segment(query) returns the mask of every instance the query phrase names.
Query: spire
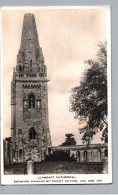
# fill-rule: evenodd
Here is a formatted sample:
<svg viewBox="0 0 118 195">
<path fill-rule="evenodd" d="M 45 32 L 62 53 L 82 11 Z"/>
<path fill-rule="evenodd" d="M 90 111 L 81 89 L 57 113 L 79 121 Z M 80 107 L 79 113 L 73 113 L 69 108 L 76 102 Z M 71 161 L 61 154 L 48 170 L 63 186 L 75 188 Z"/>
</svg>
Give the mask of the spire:
<svg viewBox="0 0 118 195">
<path fill-rule="evenodd" d="M 43 55 L 42 50 L 39 45 L 39 43 L 37 31 L 34 14 L 28 13 L 24 15 L 24 18 L 22 32 L 21 43 L 17 58 L 17 70 L 18 72 L 22 71 L 35 72 L 39 71 L 42 66 L 43 64 L 44 66 L 44 59 Z"/>
<path fill-rule="evenodd" d="M 35 50 L 39 49 L 39 44 L 37 31 L 36 26 L 35 19 L 33 14 L 27 13 L 29 14 L 25 14 L 24 17 L 23 26 L 22 31 L 21 44 L 20 48 L 23 50 L 32 50 L 36 49 Z"/>
</svg>

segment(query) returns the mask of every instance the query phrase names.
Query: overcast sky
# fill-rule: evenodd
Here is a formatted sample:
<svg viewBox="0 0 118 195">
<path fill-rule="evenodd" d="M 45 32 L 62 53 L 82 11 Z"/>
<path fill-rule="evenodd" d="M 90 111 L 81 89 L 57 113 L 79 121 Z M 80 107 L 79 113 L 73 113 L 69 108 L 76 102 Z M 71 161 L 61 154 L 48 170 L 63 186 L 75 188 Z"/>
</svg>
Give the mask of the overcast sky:
<svg viewBox="0 0 118 195">
<path fill-rule="evenodd" d="M 49 80 L 48 85 L 49 124 L 52 142 L 52 145 L 56 145 L 60 144 L 64 141 L 65 137 L 65 133 L 73 133 L 75 137 L 78 144 L 82 144 L 80 135 L 78 131 L 79 126 L 78 121 L 74 117 L 74 113 L 69 112 L 69 101 L 70 91 L 72 87 L 79 85 L 82 74 L 85 68 L 84 61 L 90 59 L 94 58 L 97 50 L 96 46 L 99 41 L 103 41 L 107 39 L 106 32 L 106 13 L 108 9 L 99 8 L 93 9 L 63 9 L 19 10 L 6 10 L 2 11 L 2 52 L 3 84 L 3 97 L 4 129 L 4 137 L 10 136 L 10 123 L 11 119 L 10 100 L 11 87 L 10 84 L 12 79 L 13 69 L 16 65 L 16 61 L 18 52 L 20 46 L 23 18 L 25 13 L 34 13 L 39 37 L 39 42 L 44 54 L 45 64 L 47 65 L 48 77 Z M 100 134 L 98 135 L 92 143 L 100 143 Z"/>
</svg>

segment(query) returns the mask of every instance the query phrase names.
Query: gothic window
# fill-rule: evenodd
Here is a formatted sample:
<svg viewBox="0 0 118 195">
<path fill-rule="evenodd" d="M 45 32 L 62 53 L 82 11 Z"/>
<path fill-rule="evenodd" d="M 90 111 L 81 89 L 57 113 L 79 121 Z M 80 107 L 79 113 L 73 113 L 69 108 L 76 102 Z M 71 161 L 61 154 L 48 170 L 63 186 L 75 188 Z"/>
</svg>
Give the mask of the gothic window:
<svg viewBox="0 0 118 195">
<path fill-rule="evenodd" d="M 30 94 L 28 98 L 29 106 L 29 108 L 35 108 L 35 96 L 32 94 Z"/>
<path fill-rule="evenodd" d="M 32 67 L 32 60 L 30 60 L 30 67 Z"/>
<path fill-rule="evenodd" d="M 87 151 L 85 149 L 84 154 L 84 161 L 87 161 Z"/>
<path fill-rule="evenodd" d="M 97 161 L 100 162 L 101 160 L 101 152 L 100 148 L 97 152 Z"/>
<path fill-rule="evenodd" d="M 29 138 L 32 139 L 36 139 L 36 131 L 34 127 L 31 127 L 29 131 Z"/>
<path fill-rule="evenodd" d="M 23 70 L 22 69 L 20 64 L 19 67 L 19 71 Z"/>
<path fill-rule="evenodd" d="M 19 159 L 23 158 L 22 157 L 22 149 L 20 149 L 19 152 Z"/>
</svg>

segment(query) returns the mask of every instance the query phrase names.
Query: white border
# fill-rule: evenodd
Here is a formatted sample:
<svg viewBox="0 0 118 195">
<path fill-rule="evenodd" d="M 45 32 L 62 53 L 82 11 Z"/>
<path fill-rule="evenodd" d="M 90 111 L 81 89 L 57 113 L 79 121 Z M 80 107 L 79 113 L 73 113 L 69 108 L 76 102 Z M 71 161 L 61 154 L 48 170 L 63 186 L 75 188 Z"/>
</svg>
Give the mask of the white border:
<svg viewBox="0 0 118 195">
<path fill-rule="evenodd" d="M 30 184 L 99 184 L 112 183 L 112 153 L 111 134 L 112 134 L 111 129 L 111 19 L 110 6 L 44 6 L 40 7 L 34 6 L 25 7 L 23 6 L 19 7 L 13 6 L 15 7 L 2 7 L 0 12 L 1 18 L 1 30 L 2 28 L 2 10 L 12 10 L 17 9 L 15 10 L 36 9 L 86 9 L 102 9 L 107 8 L 106 12 L 107 16 L 106 15 L 107 23 L 106 21 L 107 35 L 107 47 L 108 57 L 107 61 L 108 65 L 107 66 L 108 86 L 108 136 L 108 157 L 109 155 L 108 162 L 108 174 L 59 174 L 39 175 L 30 175 L 32 176 L 24 175 L 4 175 L 4 169 L 3 162 L 4 158 L 3 153 L 3 118 L 2 114 L 3 108 L 2 102 L 3 98 L 2 93 L 3 87 L 2 83 L 3 79 L 2 70 L 2 47 L 1 50 L 1 184 L 4 185 L 9 185 Z M 45 176 L 46 177 L 51 177 L 53 178 L 45 179 L 41 179 Z M 2 45 L 2 29 L 1 31 L 1 47 Z M 69 176 L 72 178 L 67 178 L 65 179 L 61 177 L 67 177 Z M 14 181 L 17 180 L 15 184 Z M 48 180 L 48 182 L 45 181 Z M 72 177 L 77 177 L 75 178 Z"/>
</svg>

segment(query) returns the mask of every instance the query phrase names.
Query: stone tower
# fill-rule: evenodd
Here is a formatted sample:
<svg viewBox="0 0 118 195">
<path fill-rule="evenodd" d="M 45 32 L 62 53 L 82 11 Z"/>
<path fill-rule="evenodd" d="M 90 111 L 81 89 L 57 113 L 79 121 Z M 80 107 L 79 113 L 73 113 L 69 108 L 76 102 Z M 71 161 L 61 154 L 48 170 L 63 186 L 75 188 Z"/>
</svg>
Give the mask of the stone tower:
<svg viewBox="0 0 118 195">
<path fill-rule="evenodd" d="M 45 155 L 50 154 L 51 150 L 51 140 L 49 128 L 48 117 L 48 98 L 47 81 L 48 83 L 47 76 L 47 68 L 45 64 L 43 55 L 41 47 L 39 45 L 38 36 L 35 22 L 35 18 L 33 14 L 29 13 L 24 15 L 24 19 L 22 31 L 21 43 L 19 51 L 18 51 L 16 68 L 14 69 L 12 82 L 11 83 L 11 135 L 13 147 L 13 162 L 25 162 L 28 160 L 32 160 L 38 162 L 45 159 Z"/>
</svg>

